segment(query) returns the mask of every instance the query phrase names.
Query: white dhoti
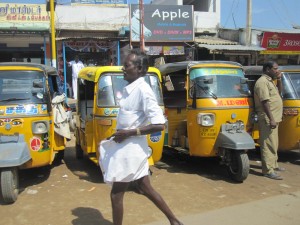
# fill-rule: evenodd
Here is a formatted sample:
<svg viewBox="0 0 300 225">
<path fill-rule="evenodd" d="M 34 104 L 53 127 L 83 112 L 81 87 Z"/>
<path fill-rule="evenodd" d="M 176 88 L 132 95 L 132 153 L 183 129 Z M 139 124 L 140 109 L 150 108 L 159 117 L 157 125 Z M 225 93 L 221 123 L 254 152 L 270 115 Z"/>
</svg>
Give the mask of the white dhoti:
<svg viewBox="0 0 300 225">
<path fill-rule="evenodd" d="M 103 175 L 104 182 L 108 183 L 119 182 L 130 182 L 141 178 L 148 175 L 149 169 L 148 159 L 147 155 L 148 147 L 146 136 L 137 136 L 128 138 L 121 143 L 117 143 L 111 139 L 102 141 L 99 146 L 100 155 L 99 160 L 99 164 L 102 171 Z"/>
</svg>

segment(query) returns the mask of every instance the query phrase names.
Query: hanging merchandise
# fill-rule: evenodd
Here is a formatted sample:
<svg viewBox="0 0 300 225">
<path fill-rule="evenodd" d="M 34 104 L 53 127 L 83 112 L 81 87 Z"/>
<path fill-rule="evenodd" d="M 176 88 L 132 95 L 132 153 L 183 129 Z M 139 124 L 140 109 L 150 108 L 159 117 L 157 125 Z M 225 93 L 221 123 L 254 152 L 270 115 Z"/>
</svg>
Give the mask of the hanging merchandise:
<svg viewBox="0 0 300 225">
<path fill-rule="evenodd" d="M 74 40 L 70 41 L 66 41 L 64 46 L 68 47 L 74 51 L 87 52 L 104 52 L 108 51 L 108 50 L 116 47 L 116 42 L 100 41 L 91 40 L 85 41 L 79 41 Z"/>
</svg>

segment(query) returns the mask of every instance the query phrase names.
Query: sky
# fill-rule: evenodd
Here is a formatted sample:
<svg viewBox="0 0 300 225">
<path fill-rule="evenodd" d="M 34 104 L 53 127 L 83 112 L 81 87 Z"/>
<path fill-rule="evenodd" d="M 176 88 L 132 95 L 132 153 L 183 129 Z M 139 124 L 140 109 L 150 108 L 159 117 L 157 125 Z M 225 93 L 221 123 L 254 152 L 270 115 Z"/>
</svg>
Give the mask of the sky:
<svg viewBox="0 0 300 225">
<path fill-rule="evenodd" d="M 286 29 L 293 29 L 293 26 L 299 26 L 300 30 L 300 0 L 252 0 L 252 28 L 257 28 Z M 246 28 L 247 10 L 247 0 L 221 0 L 221 26 L 225 28 Z"/>
<path fill-rule="evenodd" d="M 263 29 L 261 28 L 280 29 L 293 29 L 293 25 L 300 27 L 300 0 L 252 0 L 252 28 L 256 28 Z M 226 28 L 234 28 L 232 29 L 244 28 L 246 27 L 247 11 L 247 0 L 220 0 L 221 4 L 221 27 Z M 128 2 L 137 3 L 140 1 L 138 0 L 128 0 Z M 151 2 L 151 0 L 144 0 L 144 4 Z"/>
<path fill-rule="evenodd" d="M 293 26 L 297 26 L 300 32 L 300 0 L 252 0 L 252 28 L 264 29 L 293 29 Z M 247 9 L 247 0 L 220 0 L 221 4 L 221 27 L 224 28 L 234 28 L 232 29 L 245 28 L 246 27 Z M 7 2 L 11 2 L 26 3 L 30 2 L 33 4 L 44 2 L 47 0 L 0 0 L 0 3 Z M 139 3 L 139 0 L 127 0 L 129 4 L 135 4 Z M 69 2 L 72 0 L 56 0 L 59 2 Z M 149 4 L 152 0 L 143 0 L 145 4 Z"/>
</svg>

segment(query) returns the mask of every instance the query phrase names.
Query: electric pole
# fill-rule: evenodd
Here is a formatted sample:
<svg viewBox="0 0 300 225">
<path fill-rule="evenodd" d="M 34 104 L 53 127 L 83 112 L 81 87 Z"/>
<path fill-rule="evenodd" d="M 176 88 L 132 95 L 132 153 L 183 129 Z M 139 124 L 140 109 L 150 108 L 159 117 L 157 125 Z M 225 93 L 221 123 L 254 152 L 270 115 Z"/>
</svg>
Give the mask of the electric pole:
<svg viewBox="0 0 300 225">
<path fill-rule="evenodd" d="M 51 32 L 51 49 L 52 57 L 51 66 L 55 67 L 55 68 L 57 67 L 56 58 L 56 48 L 55 31 L 55 11 L 54 0 L 50 0 L 50 16 Z"/>
<path fill-rule="evenodd" d="M 252 22 L 252 0 L 247 0 L 247 16 L 246 33 L 246 46 L 250 46 L 251 44 L 251 38 Z"/>
<path fill-rule="evenodd" d="M 143 0 L 139 0 L 139 4 L 140 20 L 140 49 L 143 53 L 145 51 L 145 47 L 144 34 L 144 7 Z"/>
</svg>

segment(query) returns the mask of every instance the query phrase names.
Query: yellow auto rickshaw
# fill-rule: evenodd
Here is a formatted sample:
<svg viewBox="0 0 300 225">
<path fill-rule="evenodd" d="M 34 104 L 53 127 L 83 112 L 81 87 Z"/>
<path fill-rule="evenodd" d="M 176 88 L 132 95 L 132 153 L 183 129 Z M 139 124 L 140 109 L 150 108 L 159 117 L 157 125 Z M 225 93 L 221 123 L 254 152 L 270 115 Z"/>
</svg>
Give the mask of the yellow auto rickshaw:
<svg viewBox="0 0 300 225">
<path fill-rule="evenodd" d="M 18 196 L 19 182 L 19 174 L 17 170 L 50 165 L 56 156 L 61 159 L 64 153 L 66 138 L 58 133 L 55 127 L 56 123 L 54 116 L 54 107 L 64 103 L 51 104 L 55 94 L 59 93 L 59 78 L 55 68 L 40 64 L 26 63 L 19 63 L 0 63 L 0 160 L 1 182 L 1 191 L 4 202 L 8 203 L 12 203 L 16 201 Z"/>
<path fill-rule="evenodd" d="M 278 130 L 279 134 L 279 151 L 286 151 L 300 149 L 300 118 L 299 114 L 300 106 L 300 65 L 290 65 L 288 66 L 279 66 L 279 69 L 282 73 L 282 93 L 281 93 L 283 101 L 283 119 L 279 126 Z M 255 82 L 263 73 L 263 66 L 244 66 L 245 75 L 249 80 L 249 86 L 252 93 L 254 88 Z M 257 124 L 253 119 L 253 135 L 254 140 L 258 143 L 259 134 Z"/>
<path fill-rule="evenodd" d="M 250 135 L 246 131 L 249 123 L 248 118 L 250 111 L 250 104 L 252 100 L 250 97 L 246 79 L 240 64 L 226 61 L 195 61 L 187 62 L 168 63 L 158 67 L 163 77 L 163 92 L 165 108 L 168 124 L 168 129 L 166 130 L 165 145 L 173 149 L 192 156 L 203 157 L 221 157 L 221 163 L 227 166 L 229 174 L 234 180 L 241 182 L 247 178 L 249 171 L 249 162 L 247 150 L 256 148 L 254 142 Z"/>
<path fill-rule="evenodd" d="M 84 67 L 79 73 L 79 80 L 77 109 L 77 113 L 75 117 L 76 123 L 75 133 L 76 139 L 76 156 L 79 160 L 83 155 L 87 155 L 89 159 L 98 165 L 99 156 L 98 147 L 99 142 L 109 137 L 115 132 L 116 126 L 116 118 L 119 108 L 119 101 L 122 97 L 123 89 L 128 83 L 123 78 L 122 66 L 100 66 L 98 67 Z M 152 165 L 161 159 L 164 139 L 164 132 L 159 132 L 148 135 L 149 151 L 149 164 Z M 159 104 L 163 108 L 163 104 L 161 88 L 161 76 L 159 71 L 155 68 L 150 67 L 147 74 L 144 78 L 152 88 L 155 94 Z"/>
</svg>

